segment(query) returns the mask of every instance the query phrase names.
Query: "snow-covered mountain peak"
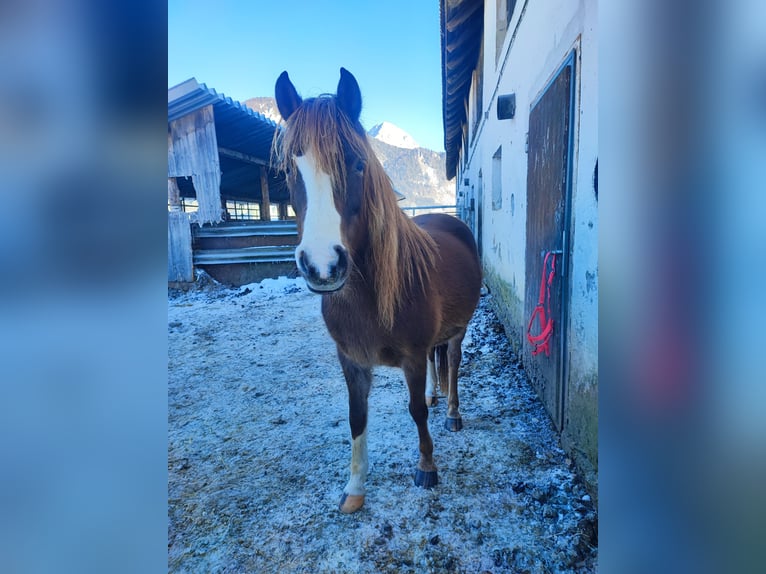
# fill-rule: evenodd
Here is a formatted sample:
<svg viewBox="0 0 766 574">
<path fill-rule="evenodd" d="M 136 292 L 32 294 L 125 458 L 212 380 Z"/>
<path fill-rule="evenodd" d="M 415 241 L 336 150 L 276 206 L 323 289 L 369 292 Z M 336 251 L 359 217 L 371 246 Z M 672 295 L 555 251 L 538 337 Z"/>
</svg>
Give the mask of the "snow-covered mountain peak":
<svg viewBox="0 0 766 574">
<path fill-rule="evenodd" d="M 420 147 L 413 137 L 397 126 L 389 122 L 385 121 L 376 125 L 368 131 L 368 135 L 387 144 L 402 148 L 413 149 Z"/>
</svg>

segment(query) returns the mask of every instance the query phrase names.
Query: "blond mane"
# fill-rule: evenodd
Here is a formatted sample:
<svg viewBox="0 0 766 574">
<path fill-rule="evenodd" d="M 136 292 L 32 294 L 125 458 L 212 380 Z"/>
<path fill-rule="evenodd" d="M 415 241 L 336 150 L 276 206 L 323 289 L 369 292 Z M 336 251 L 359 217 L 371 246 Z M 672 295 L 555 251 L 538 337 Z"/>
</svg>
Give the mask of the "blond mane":
<svg viewBox="0 0 766 574">
<path fill-rule="evenodd" d="M 370 247 L 366 266 L 373 274 L 379 320 L 383 326 L 390 329 L 402 300 L 413 290 L 418 289 L 425 293 L 438 256 L 438 250 L 432 238 L 401 211 L 390 180 L 376 156 L 365 134 L 357 131 L 345 115 L 337 109 L 335 97 L 322 96 L 305 100 L 286 122 L 285 130 L 277 130 L 274 142 L 275 164 L 293 178 L 298 170 L 290 169 L 294 157 L 311 150 L 321 169 L 331 176 L 334 190 L 344 199 L 346 179 L 343 142 L 350 147 L 351 152 L 367 160 L 362 203 L 362 215 L 368 227 Z"/>
</svg>

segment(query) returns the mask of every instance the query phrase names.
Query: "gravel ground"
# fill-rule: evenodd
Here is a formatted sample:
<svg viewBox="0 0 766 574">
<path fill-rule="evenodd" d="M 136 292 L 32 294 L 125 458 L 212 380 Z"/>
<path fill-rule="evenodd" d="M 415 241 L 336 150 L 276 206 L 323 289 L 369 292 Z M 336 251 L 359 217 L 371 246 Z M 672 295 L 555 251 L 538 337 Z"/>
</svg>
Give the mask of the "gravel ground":
<svg viewBox="0 0 766 574">
<path fill-rule="evenodd" d="M 560 447 L 556 434 L 491 308 L 491 295 L 483 295 L 466 337 L 461 372 L 461 411 L 465 428 L 457 434 L 444 430 L 445 400 L 432 409 L 429 421 L 441 483 L 431 491 L 415 487 L 412 478 L 417 458 L 417 432 L 407 410 L 407 388 L 398 369 L 377 368 L 369 403 L 368 441 L 370 462 L 365 507 L 353 515 L 342 515 L 336 507 L 348 476 L 350 452 L 346 388 L 333 345 L 321 319 L 318 297 L 308 292 L 301 280 L 281 278 L 234 289 L 222 287 L 203 275 L 193 291 L 168 291 L 169 364 L 168 369 L 169 444 L 168 449 L 168 568 L 170 572 L 308 572 L 368 573 L 389 572 L 595 572 L 597 561 L 597 514 L 572 463 Z"/>
</svg>

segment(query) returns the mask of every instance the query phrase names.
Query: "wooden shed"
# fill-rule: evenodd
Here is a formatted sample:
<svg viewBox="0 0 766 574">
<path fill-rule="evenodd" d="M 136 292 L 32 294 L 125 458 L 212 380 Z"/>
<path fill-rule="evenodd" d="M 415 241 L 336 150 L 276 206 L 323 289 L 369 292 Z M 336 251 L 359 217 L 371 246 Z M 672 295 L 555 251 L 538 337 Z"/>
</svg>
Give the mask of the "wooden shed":
<svg viewBox="0 0 766 574">
<path fill-rule="evenodd" d="M 275 122 L 192 78 L 168 90 L 168 280 L 171 284 L 193 282 L 195 265 L 224 283 L 239 285 L 294 271 L 293 250 L 297 240 L 295 223 L 284 178 L 270 166 L 271 147 L 275 131 L 280 129 Z"/>
</svg>

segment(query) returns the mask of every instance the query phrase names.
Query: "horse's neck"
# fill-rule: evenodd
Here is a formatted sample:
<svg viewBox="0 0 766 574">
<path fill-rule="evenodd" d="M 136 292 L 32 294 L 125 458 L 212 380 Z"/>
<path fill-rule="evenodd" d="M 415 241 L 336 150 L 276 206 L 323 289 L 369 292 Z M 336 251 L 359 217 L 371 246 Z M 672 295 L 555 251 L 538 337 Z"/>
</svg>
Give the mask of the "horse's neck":
<svg viewBox="0 0 766 574">
<path fill-rule="evenodd" d="M 407 217 L 399 209 L 386 217 L 387 222 L 383 228 L 384 233 L 383 237 L 373 237 L 370 225 L 366 225 L 367 230 L 361 243 L 362 247 L 359 260 L 362 265 L 363 275 L 369 279 L 373 279 L 378 271 L 373 262 L 377 260 L 376 251 L 393 244 L 398 245 L 399 236 L 399 229 L 402 227 L 400 222 L 393 219 L 400 217 Z"/>
<path fill-rule="evenodd" d="M 353 276 L 353 281 L 351 285 L 357 296 L 377 301 L 378 295 L 376 287 L 378 274 L 382 271 L 375 266 L 375 251 L 376 247 L 375 242 L 368 232 L 360 242 L 353 257 L 356 271 Z M 384 240 L 389 241 L 395 240 L 395 238 L 384 238 Z M 397 228 L 392 225 L 392 230 Z"/>
<path fill-rule="evenodd" d="M 368 235 L 365 239 L 366 250 L 363 256 L 359 258 L 361 264 L 360 271 L 365 280 L 365 284 L 375 291 L 375 297 L 380 296 L 377 292 L 379 273 L 385 273 L 391 276 L 391 280 L 388 284 L 394 286 L 401 296 L 405 295 L 402 291 L 407 288 L 406 284 L 415 275 L 427 275 L 429 270 L 427 262 L 418 254 L 427 253 L 433 246 L 432 241 L 428 234 L 418 226 L 397 207 L 390 217 L 391 221 L 384 228 L 385 236 L 374 239 Z M 376 255 L 375 250 L 395 246 L 394 259 L 380 258 Z M 386 265 L 375 265 L 382 260 Z"/>
</svg>

